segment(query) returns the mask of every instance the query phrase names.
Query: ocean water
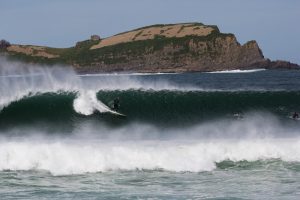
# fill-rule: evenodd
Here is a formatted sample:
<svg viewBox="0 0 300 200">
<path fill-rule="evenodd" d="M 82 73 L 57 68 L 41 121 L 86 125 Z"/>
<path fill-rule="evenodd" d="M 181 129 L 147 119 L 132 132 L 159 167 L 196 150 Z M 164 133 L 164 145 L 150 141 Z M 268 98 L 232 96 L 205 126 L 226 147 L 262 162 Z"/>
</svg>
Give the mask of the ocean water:
<svg viewBox="0 0 300 200">
<path fill-rule="evenodd" d="M 271 70 L 229 71 L 213 73 L 153 74 L 94 74 L 78 75 L 68 66 L 41 66 L 11 62 L 1 58 L 0 63 L 0 199 L 300 199 L 300 120 L 292 120 L 292 114 L 300 111 L 300 70 Z M 127 117 L 117 115 L 110 109 L 113 99 L 120 97 L 120 112 Z"/>
</svg>

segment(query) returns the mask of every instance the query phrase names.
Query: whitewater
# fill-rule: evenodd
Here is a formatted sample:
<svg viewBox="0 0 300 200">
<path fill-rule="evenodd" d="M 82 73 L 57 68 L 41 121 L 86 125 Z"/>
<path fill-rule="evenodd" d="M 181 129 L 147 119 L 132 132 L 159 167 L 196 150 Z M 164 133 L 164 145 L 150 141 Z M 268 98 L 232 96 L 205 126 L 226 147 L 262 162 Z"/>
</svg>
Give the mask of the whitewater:
<svg viewBox="0 0 300 200">
<path fill-rule="evenodd" d="M 56 176 L 61 175 L 81 174 L 85 173 L 106 172 L 112 170 L 152 170 L 161 169 L 176 172 L 196 172 L 211 171 L 217 168 L 217 163 L 228 160 L 235 162 L 247 160 L 248 162 L 260 160 L 275 159 L 280 159 L 286 162 L 296 162 L 300 160 L 300 138 L 291 140 L 252 139 L 248 140 L 215 140 L 197 142 L 165 141 L 141 141 L 137 143 L 132 141 L 122 142 L 104 141 L 100 140 L 86 141 L 61 141 L 51 142 L 17 141 L 1 142 L 0 153 L 1 159 L 0 170 L 45 170 Z"/>
<path fill-rule="evenodd" d="M 151 74 L 94 74 L 78 75 L 69 66 L 48 66 L 19 63 L 0 58 L 0 196 L 5 199 L 83 199 L 172 199 L 298 199 L 300 183 L 300 121 L 291 119 L 292 113 L 300 111 L 300 75 L 298 71 L 255 70 L 214 73 Z M 120 112 L 126 114 L 126 118 L 114 115 L 110 103 L 119 96 L 121 103 Z"/>
</svg>

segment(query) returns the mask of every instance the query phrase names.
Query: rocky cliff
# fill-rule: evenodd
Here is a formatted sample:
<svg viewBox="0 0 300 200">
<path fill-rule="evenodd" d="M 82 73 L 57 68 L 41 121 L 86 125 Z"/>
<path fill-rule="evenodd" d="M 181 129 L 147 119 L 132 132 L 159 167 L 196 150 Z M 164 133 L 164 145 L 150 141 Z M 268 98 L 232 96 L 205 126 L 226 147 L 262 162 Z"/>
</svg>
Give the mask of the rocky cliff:
<svg viewBox="0 0 300 200">
<path fill-rule="evenodd" d="M 90 40 L 78 42 L 75 47 L 62 49 L 45 47 L 14 45 L 9 46 L 6 51 L 13 58 L 22 59 L 29 62 L 60 63 L 73 65 L 78 72 L 87 73 L 124 71 L 139 72 L 178 72 L 201 71 L 211 71 L 260 68 L 299 68 L 298 65 L 282 61 L 273 62 L 264 58 L 263 54 L 258 45 L 255 41 L 250 41 L 243 45 L 239 44 L 236 38 L 233 34 L 222 34 L 216 26 L 209 26 L 199 23 L 186 23 L 184 24 L 154 25 L 118 34 L 114 36 L 97 40 Z"/>
</svg>

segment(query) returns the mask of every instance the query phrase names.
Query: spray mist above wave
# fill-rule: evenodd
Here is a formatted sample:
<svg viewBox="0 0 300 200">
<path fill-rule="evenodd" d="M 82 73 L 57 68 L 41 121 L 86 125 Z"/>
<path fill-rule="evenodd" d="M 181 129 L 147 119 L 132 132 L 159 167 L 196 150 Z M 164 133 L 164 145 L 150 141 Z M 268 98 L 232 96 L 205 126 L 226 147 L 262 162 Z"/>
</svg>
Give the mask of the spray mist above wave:
<svg viewBox="0 0 300 200">
<path fill-rule="evenodd" d="M 100 89 L 107 89 L 111 87 L 123 86 L 129 84 L 127 79 L 124 85 L 124 80 L 100 82 L 96 83 L 94 82 L 85 85 L 82 81 L 70 67 L 54 66 L 53 67 L 33 65 L 15 62 L 9 62 L 2 58 L 0 61 L 0 110 L 7 106 L 11 103 L 19 100 L 25 97 L 32 96 L 42 93 L 47 93 L 74 92 L 78 93 L 78 97 L 74 102 L 74 107 L 75 111 L 81 114 L 88 115 L 92 114 L 96 109 L 100 112 L 110 112 L 109 108 L 96 98 L 96 92 Z M 129 87 L 136 86 L 133 82 Z"/>
<path fill-rule="evenodd" d="M 98 90 L 128 90 L 132 89 L 139 90 L 188 90 L 187 88 L 175 86 L 163 81 L 148 83 L 150 82 L 145 83 L 132 77 L 128 77 L 120 76 L 116 78 L 105 77 L 84 81 L 83 81 L 81 77 L 77 75 L 71 67 L 63 66 L 46 66 L 34 65 L 17 62 L 10 62 L 3 58 L 0 58 L 0 111 L 11 103 L 26 97 L 44 93 L 58 93 L 65 92 L 78 93 L 78 98 L 74 102 L 74 109 L 81 114 L 90 114 L 97 109 L 100 112 L 107 112 L 111 110 L 95 97 Z"/>
<path fill-rule="evenodd" d="M 12 102 L 17 101 L 27 96 L 33 96 L 40 93 L 51 92 L 56 92 L 65 91 L 67 92 L 80 91 L 81 83 L 74 72 L 68 68 L 58 67 L 53 67 L 39 66 L 24 64 L 16 62 L 9 62 L 1 58 L 0 63 L 0 95 L 1 93 L 0 102 L 0 109 L 8 105 Z"/>
<path fill-rule="evenodd" d="M 0 79 L 1 83 L 0 90 L 1 97 L 0 98 L 0 111 L 11 103 L 27 97 L 45 93 L 64 93 L 66 92 L 77 93 L 77 98 L 75 99 L 73 104 L 74 110 L 80 114 L 87 115 L 93 114 L 96 110 L 100 112 L 112 112 L 110 108 L 109 108 L 96 98 L 96 91 L 91 90 L 87 90 L 82 81 L 70 67 L 54 66 L 51 67 L 47 66 L 43 66 L 24 64 L 16 62 L 9 62 L 5 60 L 0 60 L 0 73 L 1 77 Z"/>
</svg>

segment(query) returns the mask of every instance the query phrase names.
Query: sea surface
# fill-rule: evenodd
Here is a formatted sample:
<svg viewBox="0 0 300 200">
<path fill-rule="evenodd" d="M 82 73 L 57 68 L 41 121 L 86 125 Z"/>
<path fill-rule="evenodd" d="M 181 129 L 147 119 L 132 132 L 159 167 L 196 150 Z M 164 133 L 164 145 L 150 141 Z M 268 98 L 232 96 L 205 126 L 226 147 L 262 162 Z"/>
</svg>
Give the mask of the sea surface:
<svg viewBox="0 0 300 200">
<path fill-rule="evenodd" d="M 300 112 L 300 71 L 292 70 L 272 70 L 228 71 L 213 73 L 152 74 L 92 74 L 78 75 L 68 66 L 39 66 L 8 61 L 2 58 L 0 62 L 0 199 L 183 199 L 300 199 L 300 120 L 292 119 L 293 112 Z M 127 116 L 122 118 L 111 110 L 113 99 L 120 97 L 120 108 L 118 112 Z"/>
</svg>

